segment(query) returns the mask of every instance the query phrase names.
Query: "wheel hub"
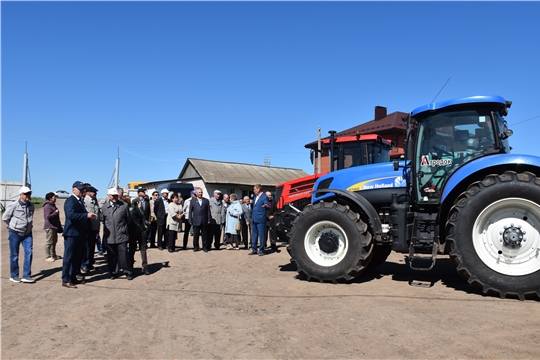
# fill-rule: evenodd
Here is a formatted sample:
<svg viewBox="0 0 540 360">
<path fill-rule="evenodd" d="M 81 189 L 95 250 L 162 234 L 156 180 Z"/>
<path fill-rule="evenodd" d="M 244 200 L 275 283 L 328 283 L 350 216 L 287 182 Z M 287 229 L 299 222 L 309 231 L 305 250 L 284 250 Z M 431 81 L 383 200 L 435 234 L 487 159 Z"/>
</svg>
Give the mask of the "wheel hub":
<svg viewBox="0 0 540 360">
<path fill-rule="evenodd" d="M 514 248 L 521 245 L 521 243 L 524 239 L 524 234 L 525 232 L 521 230 L 521 226 L 514 226 L 514 224 L 509 225 L 511 226 L 507 226 L 503 227 L 506 229 L 502 232 L 502 238 L 504 242 L 504 245 L 513 247 Z"/>
<path fill-rule="evenodd" d="M 321 236 L 318 242 L 320 250 L 328 254 L 335 253 L 339 248 L 339 240 L 335 233 L 330 232 L 326 232 L 321 235 Z"/>
</svg>

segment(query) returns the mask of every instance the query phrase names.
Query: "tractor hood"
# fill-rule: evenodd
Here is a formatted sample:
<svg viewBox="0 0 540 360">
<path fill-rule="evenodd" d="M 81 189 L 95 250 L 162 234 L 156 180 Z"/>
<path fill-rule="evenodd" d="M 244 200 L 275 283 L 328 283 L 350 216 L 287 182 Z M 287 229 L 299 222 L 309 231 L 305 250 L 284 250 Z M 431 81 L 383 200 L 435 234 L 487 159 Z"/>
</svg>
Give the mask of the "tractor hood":
<svg viewBox="0 0 540 360">
<path fill-rule="evenodd" d="M 337 189 L 344 189 L 355 192 L 367 190 L 371 190 L 387 188 L 401 188 L 406 187 L 407 183 L 403 173 L 404 161 L 400 161 L 400 170 L 394 170 L 393 163 L 389 162 L 355 167 L 332 172 L 324 175 L 315 182 L 314 189 L 324 189 L 328 188 Z M 326 195 L 321 197 L 323 199 Z"/>
</svg>

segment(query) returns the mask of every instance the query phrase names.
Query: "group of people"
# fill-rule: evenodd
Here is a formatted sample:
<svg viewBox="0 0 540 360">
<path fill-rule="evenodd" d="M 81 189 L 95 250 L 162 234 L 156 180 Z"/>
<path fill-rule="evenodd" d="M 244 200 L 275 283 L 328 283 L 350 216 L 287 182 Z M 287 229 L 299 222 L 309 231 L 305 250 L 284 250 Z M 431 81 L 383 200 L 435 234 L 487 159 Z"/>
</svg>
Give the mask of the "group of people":
<svg viewBox="0 0 540 360">
<path fill-rule="evenodd" d="M 198 187 L 191 191 L 190 197 L 185 200 L 178 194 L 169 195 L 169 191 L 165 189 L 161 190 L 161 197 L 157 191 L 153 191 L 150 209 L 150 229 L 148 233 L 148 241 L 151 247 L 155 247 L 157 235 L 157 248 L 161 250 L 167 248 L 169 252 L 175 252 L 178 234 L 183 231 L 182 251 L 188 249 L 189 234 L 193 235 L 193 251 L 204 251 L 219 250 L 223 244 L 229 250 L 237 250 L 242 246 L 246 249 L 251 248 L 254 253 L 263 255 L 268 232 L 272 230 L 272 225 L 275 209 L 275 205 L 270 192 L 263 194 L 261 185 L 254 185 L 254 199 L 247 196 L 240 198 L 235 194 L 222 194 L 220 190 L 215 190 L 211 199 L 203 197 L 203 189 Z M 278 250 L 273 236 L 270 244 L 273 252 Z M 140 190 L 139 197 L 145 196 L 144 190 Z"/>
<path fill-rule="evenodd" d="M 193 251 L 210 251 L 213 247 L 218 251 L 224 244 L 228 250 L 239 250 L 241 245 L 246 249 L 251 249 L 249 255 L 264 255 L 268 233 L 272 227 L 275 206 L 270 192 L 264 193 L 260 184 L 253 187 L 254 197 L 246 196 L 240 200 L 236 194 L 223 194 L 216 189 L 211 199 L 204 198 L 202 189 L 198 187 L 191 191 L 190 197 L 184 201 L 180 194 L 170 193 L 165 189 L 160 192 L 154 191 L 150 199 L 144 189 L 139 189 L 137 199 L 131 200 L 129 196 L 124 196 L 121 188 L 108 188 L 106 197 L 97 200 L 97 189 L 80 181 L 73 183 L 71 196 L 64 203 L 65 225 L 61 225 L 60 212 L 56 205 L 56 194 L 47 193 L 43 211 L 45 236 L 45 260 L 49 262 L 62 260 L 62 287 L 73 288 L 85 283 L 85 275 L 94 268 L 94 254 L 97 246 L 98 255 L 106 255 L 109 274 L 112 280 L 123 275 L 129 280 L 134 278 L 135 251 L 140 250 L 142 274 L 149 275 L 147 256 L 147 247 L 175 252 L 178 234 L 183 231 L 182 249 L 187 250 L 189 235 L 193 235 Z M 31 201 L 32 191 L 27 187 L 22 187 L 19 192 L 19 199 L 8 206 L 1 219 L 8 224 L 10 248 L 10 280 L 14 282 L 34 282 L 31 273 L 32 250 L 33 246 L 32 231 L 34 205 Z M 23 277 L 19 278 L 18 256 L 21 243 L 24 251 Z M 59 234 L 64 237 L 64 253 L 61 257 L 55 253 Z M 278 251 L 277 246 L 272 239 L 271 250 Z M 99 230 L 103 225 L 102 238 Z M 202 237 L 202 248 L 198 243 Z"/>
</svg>

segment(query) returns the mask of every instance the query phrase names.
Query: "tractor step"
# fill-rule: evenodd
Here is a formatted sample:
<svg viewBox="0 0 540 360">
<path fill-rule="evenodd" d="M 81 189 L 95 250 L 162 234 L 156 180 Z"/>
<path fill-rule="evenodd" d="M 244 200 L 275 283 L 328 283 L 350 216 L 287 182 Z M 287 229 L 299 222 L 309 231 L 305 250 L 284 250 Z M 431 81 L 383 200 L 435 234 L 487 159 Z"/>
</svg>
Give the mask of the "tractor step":
<svg viewBox="0 0 540 360">
<path fill-rule="evenodd" d="M 411 269 L 417 271 L 428 271 L 432 269 L 435 265 L 437 256 L 437 252 L 438 244 L 433 240 L 432 247 L 432 251 L 431 256 L 420 256 L 417 254 L 415 254 L 415 249 L 412 242 L 409 247 L 409 251 L 408 262 Z"/>
</svg>

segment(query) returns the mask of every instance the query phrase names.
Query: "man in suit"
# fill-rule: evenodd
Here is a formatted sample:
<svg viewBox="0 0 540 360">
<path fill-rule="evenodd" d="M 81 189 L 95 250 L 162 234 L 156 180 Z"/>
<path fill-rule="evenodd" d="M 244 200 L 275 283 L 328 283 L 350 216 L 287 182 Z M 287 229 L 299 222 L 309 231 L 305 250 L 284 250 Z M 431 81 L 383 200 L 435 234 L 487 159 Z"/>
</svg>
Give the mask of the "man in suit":
<svg viewBox="0 0 540 360">
<path fill-rule="evenodd" d="M 64 239 L 64 251 L 62 271 L 62 286 L 69 288 L 77 288 L 76 283 L 84 284 L 84 278 L 81 277 L 80 272 L 81 264 L 86 242 L 85 242 L 89 229 L 89 224 L 88 219 L 92 219 L 97 216 L 95 213 L 87 211 L 84 205 L 84 198 L 86 194 L 86 190 L 84 184 L 80 181 L 76 181 L 73 185 L 72 194 L 65 202 L 64 206 L 65 216 L 65 224 L 63 233 Z M 76 278 L 79 274 L 79 279 Z"/>
<path fill-rule="evenodd" d="M 193 228 L 193 241 L 194 251 L 199 251 L 199 236 L 202 235 L 202 243 L 204 252 L 208 252 L 211 246 L 208 234 L 208 228 L 211 220 L 211 216 L 209 200 L 202 197 L 203 193 L 201 187 L 195 188 L 196 194 L 196 198 L 192 199 L 190 203 L 189 214 L 189 219 L 190 223 Z"/>
<path fill-rule="evenodd" d="M 166 246 L 166 240 L 163 239 L 166 233 L 166 221 L 167 217 L 169 200 L 168 197 L 169 193 L 167 189 L 163 189 L 161 192 L 162 197 L 158 199 L 154 202 L 154 212 L 157 218 L 157 237 L 158 237 L 157 241 L 158 249 L 161 250 Z"/>
<path fill-rule="evenodd" d="M 277 236 L 275 226 L 275 220 L 274 216 L 276 211 L 276 205 L 274 200 L 273 202 L 272 194 L 269 190 L 265 194 L 267 195 L 269 203 L 269 207 L 267 213 L 267 221 L 266 225 L 267 233 L 267 239 L 270 239 L 271 247 L 272 252 L 280 252 L 277 247 L 276 240 Z M 266 242 L 265 243 L 265 247 L 267 247 Z"/>
<path fill-rule="evenodd" d="M 245 196 L 243 200 L 242 207 L 243 213 L 240 220 L 242 229 L 241 232 L 241 238 L 244 245 L 245 249 L 248 249 L 251 244 L 250 243 L 248 238 L 250 231 L 251 218 L 252 208 L 249 196 Z"/>
<path fill-rule="evenodd" d="M 155 248 L 156 244 L 155 240 L 157 231 L 157 218 L 155 214 L 155 201 L 157 201 L 159 197 L 159 193 L 157 191 L 153 191 L 152 195 L 152 199 L 149 200 L 149 206 L 150 212 L 148 220 L 149 220 L 148 240 L 150 249 L 151 248 Z"/>
<path fill-rule="evenodd" d="M 138 192 L 138 198 L 133 200 L 133 206 L 141 209 L 143 213 L 143 221 L 146 229 L 148 228 L 150 216 L 150 201 L 146 200 L 146 196 L 145 189 L 139 187 Z M 141 235 L 138 239 L 138 245 L 141 257 L 141 262 L 142 270 L 145 275 L 149 275 L 149 271 L 147 265 L 147 230 L 142 231 Z"/>
<path fill-rule="evenodd" d="M 251 229 L 252 231 L 251 236 L 252 250 L 249 255 L 253 255 L 257 254 L 261 256 L 265 254 L 264 252 L 266 233 L 266 211 L 270 208 L 268 198 L 262 191 L 262 187 L 260 184 L 256 184 L 253 189 L 255 195 L 252 212 L 252 224 Z"/>
<path fill-rule="evenodd" d="M 191 229 L 191 225 L 189 217 L 189 213 L 191 201 L 196 198 L 196 192 L 197 191 L 193 190 L 190 193 L 190 198 L 186 199 L 183 206 L 184 218 L 184 223 L 185 225 L 184 230 L 183 241 L 183 245 L 182 249 L 187 251 L 188 237 Z"/>
</svg>

